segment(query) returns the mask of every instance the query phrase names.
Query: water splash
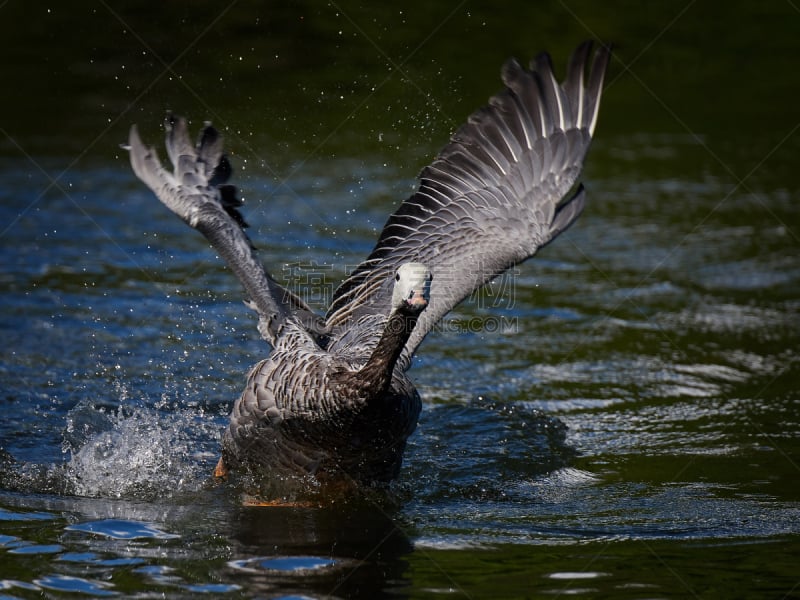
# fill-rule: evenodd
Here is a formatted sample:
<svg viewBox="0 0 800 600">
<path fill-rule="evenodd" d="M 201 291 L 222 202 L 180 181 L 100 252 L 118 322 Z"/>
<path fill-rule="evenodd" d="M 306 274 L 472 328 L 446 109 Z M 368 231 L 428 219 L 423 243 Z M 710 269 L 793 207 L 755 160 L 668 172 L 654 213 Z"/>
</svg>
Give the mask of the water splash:
<svg viewBox="0 0 800 600">
<path fill-rule="evenodd" d="M 203 487 L 209 478 L 219 438 L 218 428 L 212 417 L 206 416 L 203 410 L 176 409 L 164 410 L 165 406 L 122 408 L 111 414 L 98 410 L 89 403 L 80 403 L 69 414 L 63 449 L 72 456 L 64 469 L 68 489 L 77 495 L 95 497 L 150 499 L 195 491 Z"/>
<path fill-rule="evenodd" d="M 67 414 L 62 444 L 62 452 L 69 457 L 66 462 L 51 464 L 18 461 L 10 454 L 0 450 L 0 484 L 6 489 L 27 492 L 102 498 L 145 500 L 170 498 L 198 491 L 206 486 L 217 458 L 221 425 L 217 415 L 209 414 L 202 408 L 182 408 L 169 405 L 164 399 L 154 406 L 145 406 L 132 401 L 116 409 L 109 409 L 84 399 Z"/>
</svg>

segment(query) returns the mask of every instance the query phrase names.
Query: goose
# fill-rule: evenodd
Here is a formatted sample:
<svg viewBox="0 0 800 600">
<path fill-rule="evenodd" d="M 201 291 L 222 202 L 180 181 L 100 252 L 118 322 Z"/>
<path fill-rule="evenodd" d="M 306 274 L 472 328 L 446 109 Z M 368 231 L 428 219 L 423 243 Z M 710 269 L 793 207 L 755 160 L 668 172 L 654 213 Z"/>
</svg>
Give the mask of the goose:
<svg viewBox="0 0 800 600">
<path fill-rule="evenodd" d="M 382 486 L 398 477 L 407 440 L 415 429 L 421 409 L 420 396 L 406 373 L 419 344 L 443 316 L 480 287 L 535 254 L 576 221 L 585 204 L 584 187 L 578 180 L 596 125 L 610 49 L 588 42 L 580 44 L 569 58 L 565 80 L 558 84 L 549 54 L 542 52 L 525 67 L 510 58 L 500 70 L 504 88 L 471 116 L 420 175 L 418 189 L 389 216 L 370 255 L 339 285 L 323 317 L 265 271 L 247 234 L 236 187 L 228 182 L 233 170 L 223 150 L 222 135 L 207 121 L 196 144 L 191 143 L 186 119 L 168 113 L 165 122 L 167 154 L 174 168 L 171 173 L 163 167 L 154 148 L 145 146 L 134 124 L 126 145 L 133 171 L 173 213 L 204 235 L 242 283 L 249 306 L 257 312 L 259 333 L 272 349 L 250 372 L 243 392 L 235 402 L 221 442 L 221 455 L 214 474 L 222 478 L 232 471 L 268 478 L 297 478 L 320 482 L 346 481 L 356 486 Z"/>
</svg>

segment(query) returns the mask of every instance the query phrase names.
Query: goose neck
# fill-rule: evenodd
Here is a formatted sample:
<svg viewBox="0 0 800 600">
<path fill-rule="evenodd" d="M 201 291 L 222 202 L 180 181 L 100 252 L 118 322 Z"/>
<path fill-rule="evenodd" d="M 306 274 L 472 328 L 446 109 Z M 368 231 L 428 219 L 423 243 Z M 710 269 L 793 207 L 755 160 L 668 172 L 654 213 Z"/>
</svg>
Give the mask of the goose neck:
<svg viewBox="0 0 800 600">
<path fill-rule="evenodd" d="M 386 323 L 381 338 L 364 366 L 358 372 L 358 377 L 362 383 L 377 395 L 381 395 L 386 392 L 390 384 L 394 368 L 417 321 L 419 313 L 402 309 L 393 311 Z"/>
</svg>

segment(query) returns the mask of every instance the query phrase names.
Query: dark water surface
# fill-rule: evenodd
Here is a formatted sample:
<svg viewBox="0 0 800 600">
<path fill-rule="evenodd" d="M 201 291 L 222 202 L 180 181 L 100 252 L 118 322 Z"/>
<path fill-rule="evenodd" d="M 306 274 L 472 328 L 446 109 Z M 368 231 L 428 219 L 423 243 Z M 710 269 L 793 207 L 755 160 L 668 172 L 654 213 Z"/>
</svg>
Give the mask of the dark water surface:
<svg viewBox="0 0 800 600">
<path fill-rule="evenodd" d="M 0 598 L 78 597 L 453 598 L 605 597 L 610 598 L 800 598 L 800 338 L 799 77 L 800 17 L 796 3 L 626 2 L 417 3 L 379 7 L 349 3 L 275 5 L 247 2 L 32 4 L 13 0 L 0 5 L 5 90 L 0 97 L 0 407 Z M 222 428 L 248 368 L 267 352 L 234 279 L 200 237 L 173 217 L 136 181 L 119 146 L 132 122 L 155 144 L 166 107 L 224 129 L 254 238 L 272 272 L 322 304 L 345 272 L 367 254 L 388 212 L 413 189 L 414 177 L 469 113 L 499 88 L 498 69 L 504 59 L 550 49 L 561 74 L 570 49 L 589 36 L 618 43 L 585 178 L 590 197 L 581 220 L 557 242 L 457 310 L 423 345 L 412 373 L 424 399 L 423 413 L 392 497 L 367 497 L 323 509 L 243 507 L 237 490 L 209 483 Z"/>
</svg>

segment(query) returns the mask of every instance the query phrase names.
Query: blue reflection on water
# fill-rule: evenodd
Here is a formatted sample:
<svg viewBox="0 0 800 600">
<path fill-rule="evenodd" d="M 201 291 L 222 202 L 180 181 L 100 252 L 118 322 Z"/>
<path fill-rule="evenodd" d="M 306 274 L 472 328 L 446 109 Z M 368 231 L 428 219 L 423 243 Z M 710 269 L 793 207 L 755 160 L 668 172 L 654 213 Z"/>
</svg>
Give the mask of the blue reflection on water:
<svg viewBox="0 0 800 600">
<path fill-rule="evenodd" d="M 130 566 L 143 564 L 145 560 L 138 557 L 132 557 L 105 559 L 100 558 L 95 552 L 69 552 L 60 555 L 57 560 L 65 562 L 81 563 L 111 567 L 122 566 Z"/>
<path fill-rule="evenodd" d="M 301 573 L 306 574 L 311 571 L 328 568 L 337 565 L 337 561 L 332 559 L 312 556 L 284 556 L 280 557 L 256 557 L 244 560 L 235 560 L 228 563 L 232 568 L 249 571 L 258 570 L 279 571 L 285 573 Z"/>
<path fill-rule="evenodd" d="M 158 539 L 174 539 L 181 536 L 163 531 L 152 525 L 140 522 L 116 519 L 109 519 L 71 525 L 66 528 L 69 531 L 76 531 L 96 534 L 115 539 L 137 539 L 141 538 Z"/>
<path fill-rule="evenodd" d="M 198 593 L 207 593 L 212 594 L 221 593 L 225 593 L 241 589 L 240 586 L 233 584 L 199 584 L 193 585 L 184 586 L 187 590 Z"/>
<path fill-rule="evenodd" d="M 50 513 L 44 512 L 19 512 L 11 511 L 0 507 L 0 521 L 17 521 L 40 520 L 48 520 L 55 519 L 56 516 Z"/>
<path fill-rule="evenodd" d="M 101 581 L 91 580 L 83 578 L 63 575 L 49 575 L 34 581 L 34 583 L 43 588 L 59 591 L 68 592 L 75 592 L 100 596 L 111 596 L 118 594 L 110 589 L 114 585 Z"/>
<path fill-rule="evenodd" d="M 26 544 L 9 550 L 9 554 L 24 554 L 28 555 L 39 554 L 54 554 L 64 550 L 63 546 L 56 544 L 43 545 L 33 544 Z"/>
</svg>

